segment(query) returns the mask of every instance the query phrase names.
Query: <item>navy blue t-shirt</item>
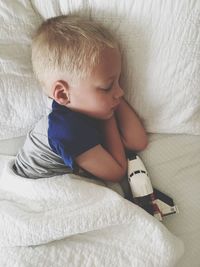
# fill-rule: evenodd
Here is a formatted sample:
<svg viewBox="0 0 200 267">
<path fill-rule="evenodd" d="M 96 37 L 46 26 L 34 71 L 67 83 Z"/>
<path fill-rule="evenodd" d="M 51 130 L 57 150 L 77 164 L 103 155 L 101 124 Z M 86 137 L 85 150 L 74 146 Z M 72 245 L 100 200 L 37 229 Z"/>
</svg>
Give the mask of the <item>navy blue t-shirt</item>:
<svg viewBox="0 0 200 267">
<path fill-rule="evenodd" d="M 87 116 L 81 113 L 72 111 L 66 107 L 58 104 L 56 101 L 53 101 L 52 106 L 52 111 L 48 117 L 49 128 L 48 126 L 48 138 L 49 144 L 52 150 L 62 158 L 66 166 L 74 169 L 76 165 L 75 164 L 74 159 L 81 154 L 85 152 L 95 146 L 99 144 L 103 144 L 103 140 L 99 126 L 98 120 Z"/>
</svg>

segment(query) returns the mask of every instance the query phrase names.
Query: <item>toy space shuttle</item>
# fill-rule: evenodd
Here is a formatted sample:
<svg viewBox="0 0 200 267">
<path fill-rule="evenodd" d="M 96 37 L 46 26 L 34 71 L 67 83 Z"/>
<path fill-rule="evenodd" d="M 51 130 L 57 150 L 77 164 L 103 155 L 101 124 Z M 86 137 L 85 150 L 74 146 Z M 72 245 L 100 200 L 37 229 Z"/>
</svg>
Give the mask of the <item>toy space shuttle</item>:
<svg viewBox="0 0 200 267">
<path fill-rule="evenodd" d="M 128 154 L 128 179 L 132 193 L 134 203 L 138 205 L 144 209 L 149 213 L 155 217 L 160 221 L 162 221 L 164 217 L 173 214 L 178 213 L 178 208 L 174 203 L 173 199 L 158 190 L 153 188 L 147 171 L 141 159 L 136 154 L 132 152 Z"/>
</svg>

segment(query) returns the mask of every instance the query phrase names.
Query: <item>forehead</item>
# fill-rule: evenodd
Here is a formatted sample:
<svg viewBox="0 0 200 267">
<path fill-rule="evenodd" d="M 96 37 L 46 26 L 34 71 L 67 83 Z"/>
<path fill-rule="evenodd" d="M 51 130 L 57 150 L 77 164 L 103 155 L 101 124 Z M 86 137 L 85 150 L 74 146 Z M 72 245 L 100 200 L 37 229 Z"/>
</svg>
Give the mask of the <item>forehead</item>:
<svg viewBox="0 0 200 267">
<path fill-rule="evenodd" d="M 121 70 L 121 57 L 119 49 L 115 48 L 106 48 L 100 53 L 100 57 L 99 62 L 94 68 L 92 72 L 93 77 L 99 77 L 107 79 L 110 79 L 115 76 L 120 74 Z"/>
</svg>

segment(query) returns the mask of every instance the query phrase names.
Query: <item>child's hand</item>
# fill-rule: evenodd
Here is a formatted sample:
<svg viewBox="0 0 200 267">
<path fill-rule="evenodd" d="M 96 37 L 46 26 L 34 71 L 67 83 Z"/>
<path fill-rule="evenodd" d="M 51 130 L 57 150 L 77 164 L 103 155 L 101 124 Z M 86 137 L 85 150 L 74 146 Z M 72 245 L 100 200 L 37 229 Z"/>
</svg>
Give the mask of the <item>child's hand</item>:
<svg viewBox="0 0 200 267">
<path fill-rule="evenodd" d="M 115 112 L 115 114 L 123 143 L 126 149 L 130 150 L 139 151 L 145 149 L 148 143 L 147 136 L 144 128 L 138 117 L 132 107 L 122 98 L 122 99 L 120 103 Z"/>
</svg>

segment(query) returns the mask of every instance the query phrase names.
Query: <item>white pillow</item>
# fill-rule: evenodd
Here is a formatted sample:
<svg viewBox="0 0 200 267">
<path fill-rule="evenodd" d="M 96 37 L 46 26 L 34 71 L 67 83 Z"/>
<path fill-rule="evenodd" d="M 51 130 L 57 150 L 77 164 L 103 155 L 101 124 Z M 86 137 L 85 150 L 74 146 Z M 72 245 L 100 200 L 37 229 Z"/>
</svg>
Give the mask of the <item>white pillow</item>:
<svg viewBox="0 0 200 267">
<path fill-rule="evenodd" d="M 44 112 L 44 106 L 39 86 L 32 75 L 30 56 L 30 50 L 31 34 L 43 19 L 53 16 L 75 12 L 85 14 L 101 22 L 116 33 L 119 38 L 122 47 L 123 59 L 122 85 L 126 93 L 126 98 L 140 115 L 148 132 L 159 133 L 183 133 L 200 134 L 200 101 L 199 80 L 200 68 L 199 64 L 200 44 L 199 19 L 200 0 L 185 0 L 181 1 L 175 0 L 162 1 L 150 0 L 128 0 L 124 1 L 112 0 L 73 1 L 59 0 L 43 1 L 37 0 L 27 1 L 19 0 L 13 1 L 0 1 L 1 28 L 0 33 L 0 60 L 2 71 L 0 72 L 1 82 L 0 100 L 1 105 L 0 118 L 0 138 L 14 137 L 24 134 L 39 118 Z"/>
<path fill-rule="evenodd" d="M 6 1 L 0 1 L 0 83 L 0 139 L 5 139 L 22 135 L 24 135 L 41 116 L 44 111 L 44 107 L 41 90 L 38 84 L 33 76 L 31 62 L 31 52 L 30 48 L 32 31 L 40 24 L 41 19 L 34 11 L 29 1 L 15 0 L 17 1 L 8 0 Z"/>
<path fill-rule="evenodd" d="M 181 133 L 200 134 L 200 29 L 200 0 L 184 0 L 180 1 L 176 0 L 161 1 L 153 0 L 120 1 L 114 0 L 93 0 L 88 2 L 91 15 L 96 19 L 102 21 L 118 35 L 121 42 L 124 59 L 122 77 L 122 84 L 126 93 L 126 97 L 141 117 L 148 132 L 157 133 Z"/>
</svg>

